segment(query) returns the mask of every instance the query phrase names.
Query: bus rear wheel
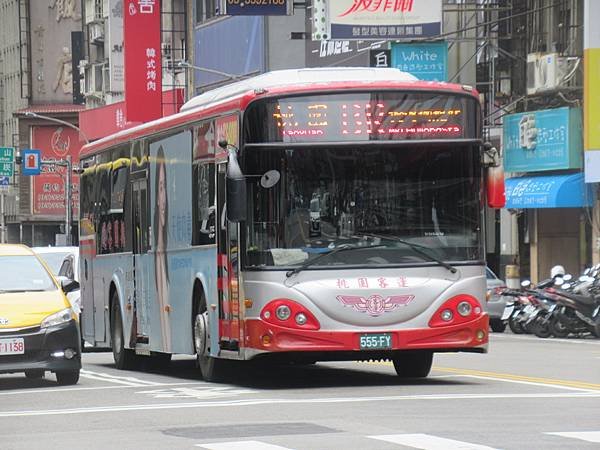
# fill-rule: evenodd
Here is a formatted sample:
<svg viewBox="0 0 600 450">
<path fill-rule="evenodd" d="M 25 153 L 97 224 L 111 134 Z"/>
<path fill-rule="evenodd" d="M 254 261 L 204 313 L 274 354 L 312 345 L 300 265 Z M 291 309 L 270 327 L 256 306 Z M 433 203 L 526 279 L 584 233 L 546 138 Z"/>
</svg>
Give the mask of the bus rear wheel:
<svg viewBox="0 0 600 450">
<path fill-rule="evenodd" d="M 206 306 L 206 301 L 203 293 L 199 300 L 193 320 L 193 332 L 194 344 L 197 361 L 197 365 L 204 380 L 210 382 L 218 382 L 222 377 L 222 365 L 223 361 L 210 356 L 210 340 L 208 328 L 208 312 Z"/>
<path fill-rule="evenodd" d="M 429 351 L 419 351 L 417 352 L 407 352 L 399 355 L 393 358 L 394 367 L 398 376 L 402 378 L 422 378 L 427 377 L 431 369 L 433 360 L 433 352 Z"/>
<path fill-rule="evenodd" d="M 123 333 L 123 326 L 118 297 L 114 293 L 112 298 L 111 325 L 111 335 L 113 358 L 117 369 L 122 370 L 134 369 L 136 366 L 137 358 L 133 350 L 125 348 L 125 343 Z"/>
</svg>

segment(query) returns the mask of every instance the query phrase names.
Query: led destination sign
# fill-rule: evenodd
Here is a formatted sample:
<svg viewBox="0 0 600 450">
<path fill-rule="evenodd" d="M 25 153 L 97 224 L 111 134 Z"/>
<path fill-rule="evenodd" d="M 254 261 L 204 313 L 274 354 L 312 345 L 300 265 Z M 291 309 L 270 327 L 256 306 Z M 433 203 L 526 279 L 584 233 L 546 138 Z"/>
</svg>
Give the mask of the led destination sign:
<svg viewBox="0 0 600 450">
<path fill-rule="evenodd" d="M 289 98 L 269 101 L 256 106 L 249 114 L 265 114 L 264 120 L 258 122 L 267 126 L 261 130 L 251 130 L 248 142 L 314 142 L 393 140 L 412 140 L 477 138 L 475 130 L 477 129 L 476 101 L 460 96 L 438 95 L 414 93 L 395 93 L 329 95 Z"/>
</svg>

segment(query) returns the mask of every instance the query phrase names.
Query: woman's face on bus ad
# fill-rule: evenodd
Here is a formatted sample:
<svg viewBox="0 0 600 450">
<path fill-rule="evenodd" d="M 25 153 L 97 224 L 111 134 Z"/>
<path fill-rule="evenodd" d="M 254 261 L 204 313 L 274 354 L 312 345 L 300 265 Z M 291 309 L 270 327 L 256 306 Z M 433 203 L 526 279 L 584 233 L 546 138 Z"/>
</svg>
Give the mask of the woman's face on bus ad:
<svg viewBox="0 0 600 450">
<path fill-rule="evenodd" d="M 166 203 L 167 199 L 166 190 L 165 163 L 158 164 L 158 183 L 157 202 L 157 206 L 159 210 L 159 223 L 161 227 L 165 227 L 166 209 Z"/>
</svg>

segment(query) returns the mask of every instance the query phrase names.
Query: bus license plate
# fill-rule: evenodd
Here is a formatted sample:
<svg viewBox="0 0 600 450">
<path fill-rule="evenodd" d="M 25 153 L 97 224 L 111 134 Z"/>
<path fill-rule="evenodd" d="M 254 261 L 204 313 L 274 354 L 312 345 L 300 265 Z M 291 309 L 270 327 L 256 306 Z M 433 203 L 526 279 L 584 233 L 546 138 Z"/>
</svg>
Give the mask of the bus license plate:
<svg viewBox="0 0 600 450">
<path fill-rule="evenodd" d="M 392 349 L 392 337 L 391 333 L 381 333 L 379 334 L 361 334 L 359 338 L 359 344 L 361 350 L 369 350 Z"/>
<path fill-rule="evenodd" d="M 0 355 L 11 355 L 24 354 L 25 350 L 24 345 L 24 338 L 13 338 L 11 339 L 0 339 Z"/>
</svg>

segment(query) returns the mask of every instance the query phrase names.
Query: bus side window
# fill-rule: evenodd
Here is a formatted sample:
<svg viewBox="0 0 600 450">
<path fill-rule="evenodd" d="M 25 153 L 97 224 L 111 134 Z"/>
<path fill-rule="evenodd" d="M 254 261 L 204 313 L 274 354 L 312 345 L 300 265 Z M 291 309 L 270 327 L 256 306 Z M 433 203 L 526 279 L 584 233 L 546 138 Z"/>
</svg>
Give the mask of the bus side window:
<svg viewBox="0 0 600 450">
<path fill-rule="evenodd" d="M 194 205 L 193 232 L 193 245 L 203 245 L 214 244 L 216 235 L 215 224 L 215 166 L 214 162 L 207 162 L 199 164 L 195 164 L 193 170 L 194 187 L 193 191 L 194 197 L 193 201 Z"/>
</svg>

